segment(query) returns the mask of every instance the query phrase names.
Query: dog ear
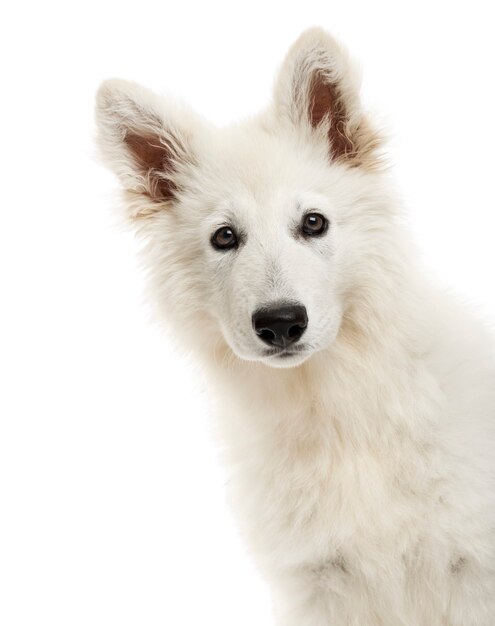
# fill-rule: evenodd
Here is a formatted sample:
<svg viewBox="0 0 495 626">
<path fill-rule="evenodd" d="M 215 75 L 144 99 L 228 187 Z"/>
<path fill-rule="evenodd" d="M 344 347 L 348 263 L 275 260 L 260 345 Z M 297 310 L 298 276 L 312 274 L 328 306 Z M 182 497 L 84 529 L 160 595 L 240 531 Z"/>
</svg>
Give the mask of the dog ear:
<svg viewBox="0 0 495 626">
<path fill-rule="evenodd" d="M 285 119 L 298 126 L 302 126 L 325 137 L 329 145 L 329 153 L 331 160 L 353 166 L 376 167 L 380 162 L 375 153 L 381 142 L 379 134 L 370 127 L 362 109 L 359 96 L 359 78 L 346 53 L 334 39 L 321 29 L 313 28 L 304 32 L 289 51 L 281 69 L 275 88 L 275 110 L 279 118 Z"/>
<path fill-rule="evenodd" d="M 103 157 L 120 179 L 126 191 L 135 196 L 132 204 L 135 215 L 141 216 L 152 213 L 173 202 L 180 190 L 180 181 L 185 169 L 195 161 L 191 144 L 191 128 L 194 122 L 184 109 L 176 110 L 173 105 L 168 105 L 152 92 L 134 83 L 117 80 L 108 80 L 102 84 L 97 94 L 96 111 L 99 144 Z"/>
</svg>

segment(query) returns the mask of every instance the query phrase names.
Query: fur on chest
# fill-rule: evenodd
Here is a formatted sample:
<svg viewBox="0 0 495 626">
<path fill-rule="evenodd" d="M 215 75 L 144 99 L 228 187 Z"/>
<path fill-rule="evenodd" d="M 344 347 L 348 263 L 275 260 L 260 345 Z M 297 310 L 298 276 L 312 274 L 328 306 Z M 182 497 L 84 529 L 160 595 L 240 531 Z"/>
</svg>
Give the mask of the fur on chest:
<svg viewBox="0 0 495 626">
<path fill-rule="evenodd" d="M 382 561 L 392 553 L 400 554 L 417 544 L 423 525 L 428 524 L 432 513 L 440 498 L 442 480 L 435 470 L 435 450 L 413 443 L 398 432 L 385 435 L 374 445 L 359 445 L 357 441 L 344 442 L 333 428 L 301 433 L 297 437 L 289 438 L 280 433 L 255 441 L 244 440 L 244 445 L 236 449 L 231 489 L 238 514 L 252 541 L 265 554 L 272 555 L 278 564 L 317 563 L 323 560 L 341 562 L 344 554 L 354 554 L 356 563 L 362 559 Z"/>
</svg>

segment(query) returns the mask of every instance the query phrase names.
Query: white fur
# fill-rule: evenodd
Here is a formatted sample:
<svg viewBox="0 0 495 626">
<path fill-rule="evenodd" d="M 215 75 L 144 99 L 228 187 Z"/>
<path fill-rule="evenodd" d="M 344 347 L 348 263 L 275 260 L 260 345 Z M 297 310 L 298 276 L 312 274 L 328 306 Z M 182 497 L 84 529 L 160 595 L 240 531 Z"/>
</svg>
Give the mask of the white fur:
<svg viewBox="0 0 495 626">
<path fill-rule="evenodd" d="M 360 107 L 357 80 L 345 52 L 321 30 L 311 29 L 296 42 L 279 74 L 272 106 L 256 118 L 228 128 L 216 129 L 189 111 L 124 81 L 107 81 L 99 91 L 97 111 L 103 155 L 121 178 L 130 218 L 147 242 L 145 256 L 155 303 L 187 347 L 195 350 L 209 374 L 231 479 L 231 499 L 255 558 L 272 586 L 278 625 L 292 626 L 492 626 L 495 622 L 495 355 L 493 339 L 457 302 L 432 286 L 417 263 L 388 177 L 380 171 L 369 147 L 377 140 Z M 305 303 L 309 319 L 304 351 L 288 359 L 262 356 L 263 345 L 251 327 L 251 314 L 259 306 L 286 299 Z M 334 112 L 317 128 L 308 123 L 309 74 L 318 68 L 338 86 L 346 108 L 347 131 L 355 143 L 358 158 L 355 164 L 330 152 L 327 132 Z M 165 175 L 177 185 L 173 198 L 152 198 L 147 192 L 152 174 L 138 167 L 123 139 L 128 131 L 152 134 L 170 148 L 173 170 Z M 316 209 L 331 220 L 326 236 L 306 242 L 292 234 L 306 209 Z M 211 233 L 226 222 L 245 232 L 245 242 L 236 252 L 219 252 L 210 245 Z"/>
</svg>

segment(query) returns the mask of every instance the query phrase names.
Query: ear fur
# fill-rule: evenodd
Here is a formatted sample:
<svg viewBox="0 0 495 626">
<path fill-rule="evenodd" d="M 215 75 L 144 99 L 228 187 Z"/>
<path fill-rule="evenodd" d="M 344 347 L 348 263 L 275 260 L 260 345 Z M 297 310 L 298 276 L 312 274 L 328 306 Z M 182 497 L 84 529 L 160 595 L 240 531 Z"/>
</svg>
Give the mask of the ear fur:
<svg viewBox="0 0 495 626">
<path fill-rule="evenodd" d="M 185 108 L 177 109 L 170 103 L 168 104 L 152 92 L 134 83 L 114 79 L 106 81 L 102 84 L 97 94 L 96 107 L 96 117 L 99 134 L 98 138 L 102 156 L 119 177 L 126 191 L 132 194 L 138 194 L 144 202 L 134 202 L 136 217 L 155 211 L 172 202 L 180 190 L 180 180 L 185 166 L 194 164 L 194 157 L 191 143 L 190 128 L 194 125 Z"/>
<path fill-rule="evenodd" d="M 359 96 L 360 81 L 356 71 L 344 49 L 321 28 L 312 28 L 303 33 L 288 52 L 275 87 L 275 107 L 277 115 L 295 125 L 326 136 L 329 144 L 329 152 L 331 160 L 347 164 L 352 167 L 362 166 L 368 168 L 375 168 L 381 162 L 375 153 L 381 142 L 379 134 L 370 127 L 362 109 Z"/>
</svg>

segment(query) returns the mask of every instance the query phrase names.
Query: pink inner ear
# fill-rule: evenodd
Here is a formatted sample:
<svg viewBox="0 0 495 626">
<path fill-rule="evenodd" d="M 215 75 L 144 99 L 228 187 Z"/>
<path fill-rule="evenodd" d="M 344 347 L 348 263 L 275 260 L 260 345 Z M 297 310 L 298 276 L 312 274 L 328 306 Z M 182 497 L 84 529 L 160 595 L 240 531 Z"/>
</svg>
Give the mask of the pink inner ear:
<svg viewBox="0 0 495 626">
<path fill-rule="evenodd" d="M 309 114 L 311 125 L 316 128 L 327 118 L 329 122 L 328 137 L 330 143 L 332 158 L 337 159 L 354 156 L 355 152 L 355 147 L 353 142 L 350 137 L 346 134 L 348 120 L 344 104 L 336 84 L 329 82 L 322 72 L 315 72 L 310 85 Z"/>
<path fill-rule="evenodd" d="M 163 200 L 173 198 L 177 189 L 176 185 L 172 181 L 167 178 L 163 178 L 160 174 L 168 175 L 173 171 L 171 149 L 156 136 L 150 135 L 141 135 L 127 131 L 124 140 L 139 168 L 143 170 L 143 174 L 149 180 L 148 193 L 151 198 L 157 200 Z"/>
</svg>

